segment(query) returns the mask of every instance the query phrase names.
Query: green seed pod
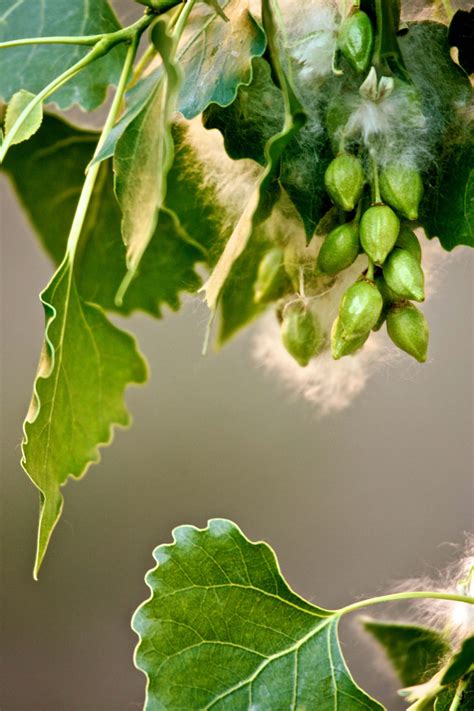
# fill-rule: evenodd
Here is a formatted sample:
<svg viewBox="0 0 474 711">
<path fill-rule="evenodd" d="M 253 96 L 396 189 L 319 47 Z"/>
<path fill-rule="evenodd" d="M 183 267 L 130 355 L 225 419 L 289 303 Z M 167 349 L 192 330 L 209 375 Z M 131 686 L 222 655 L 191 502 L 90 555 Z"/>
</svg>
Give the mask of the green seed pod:
<svg viewBox="0 0 474 711">
<path fill-rule="evenodd" d="M 362 164 L 355 156 L 345 153 L 339 155 L 330 162 L 325 174 L 325 183 L 326 189 L 332 201 L 337 205 L 346 211 L 352 211 L 355 207 L 361 196 L 365 180 L 364 172 Z"/>
<path fill-rule="evenodd" d="M 183 0 L 134 0 L 141 4 L 149 7 L 155 11 L 159 13 L 163 13 L 183 2 Z"/>
<path fill-rule="evenodd" d="M 329 275 L 334 275 L 347 268 L 354 262 L 358 255 L 360 245 L 358 233 L 358 225 L 354 222 L 350 222 L 337 227 L 329 233 L 326 237 L 318 255 L 317 263 L 317 267 L 320 272 Z"/>
<path fill-rule="evenodd" d="M 423 302 L 425 297 L 424 290 L 424 274 L 419 262 L 411 253 L 403 249 L 395 248 L 386 260 L 383 270 L 384 278 L 389 287 L 399 298 Z"/>
<path fill-rule="evenodd" d="M 340 318 L 335 319 L 331 332 L 331 349 L 332 357 L 336 360 L 354 353 L 364 345 L 370 335 L 370 331 L 363 335 L 351 338 L 347 337 L 340 323 Z"/>
<path fill-rule="evenodd" d="M 355 71 L 361 73 L 366 72 L 371 61 L 374 41 L 372 24 L 367 14 L 363 11 L 357 10 L 348 16 L 341 25 L 338 41 L 339 47 L 342 53 L 348 62 Z"/>
<path fill-rule="evenodd" d="M 404 249 L 412 254 L 420 264 L 422 260 L 422 248 L 416 235 L 406 224 L 402 224 L 398 238 L 395 246 Z"/>
<path fill-rule="evenodd" d="M 275 247 L 265 254 L 260 262 L 258 270 L 257 278 L 254 285 L 254 300 L 256 304 L 274 302 L 283 295 L 287 284 L 287 279 L 284 267 L 284 251 L 278 247 Z"/>
<path fill-rule="evenodd" d="M 317 315 L 301 301 L 296 301 L 284 309 L 281 327 L 281 335 L 283 343 L 286 349 L 295 360 L 303 367 L 307 366 L 310 361 L 320 350 L 324 343 L 324 334 Z"/>
<path fill-rule="evenodd" d="M 393 163 L 389 165 L 381 171 L 380 178 L 380 189 L 383 200 L 409 220 L 416 220 L 418 217 L 418 209 L 423 193 L 423 183 L 420 173 L 415 169 L 411 167 Z"/>
<path fill-rule="evenodd" d="M 373 282 L 365 280 L 361 280 L 352 285 L 345 293 L 342 298 L 339 309 L 339 315 L 340 327 L 348 339 L 361 336 L 368 333 L 377 323 L 381 314 L 383 306 L 383 300 L 379 291 Z"/>
<path fill-rule="evenodd" d="M 400 227 L 400 222 L 397 216 L 391 208 L 385 205 L 378 205 L 370 207 L 363 215 L 360 224 L 360 240 L 365 252 L 372 260 L 375 264 L 382 265 L 386 258 L 393 248 L 399 235 Z"/>
<path fill-rule="evenodd" d="M 426 361 L 428 348 L 429 336 L 429 328 L 426 320 L 422 312 L 412 304 L 403 302 L 392 306 L 387 315 L 387 330 L 390 337 L 396 345 L 422 363 Z"/>
</svg>

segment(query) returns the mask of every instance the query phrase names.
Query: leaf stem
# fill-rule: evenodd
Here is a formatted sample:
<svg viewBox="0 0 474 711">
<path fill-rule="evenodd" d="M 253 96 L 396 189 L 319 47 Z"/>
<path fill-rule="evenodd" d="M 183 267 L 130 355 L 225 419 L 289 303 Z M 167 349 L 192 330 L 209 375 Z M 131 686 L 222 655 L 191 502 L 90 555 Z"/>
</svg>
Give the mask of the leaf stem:
<svg viewBox="0 0 474 711">
<path fill-rule="evenodd" d="M 126 28 L 110 34 L 101 36 L 90 52 L 47 85 L 43 90 L 36 95 L 21 113 L 7 134 L 0 150 L 0 163 L 2 163 L 6 155 L 23 123 L 34 109 L 60 88 L 94 61 L 104 56 L 118 43 L 135 41 L 134 37 L 139 39 L 142 33 L 154 19 L 154 15 L 144 15 L 140 20 Z"/>
<path fill-rule="evenodd" d="M 76 210 L 67 243 L 67 254 L 70 260 L 73 260 L 82 229 L 97 177 L 101 164 L 99 162 L 92 165 L 87 174 Z M 133 38 L 130 44 L 115 95 L 100 137 L 94 155 L 97 155 L 116 121 L 136 54 L 141 34 L 137 32 Z"/>
<path fill-rule="evenodd" d="M 31 45 L 39 45 L 64 44 L 92 46 L 102 39 L 106 35 L 90 35 L 88 36 L 59 36 L 43 37 L 21 38 L 15 39 L 0 43 L 0 50 Z"/>
<path fill-rule="evenodd" d="M 464 693 L 467 687 L 469 682 L 469 678 L 465 678 L 460 680 L 457 686 L 455 695 L 451 704 L 448 711 L 456 711 L 458 710 L 463 699 Z"/>
<path fill-rule="evenodd" d="M 474 605 L 474 597 L 469 597 L 457 594 L 444 592 L 422 591 L 411 591 L 396 593 L 367 599 L 352 604 L 335 611 L 338 616 L 342 616 L 357 611 L 366 607 L 384 603 L 407 600 L 422 599 L 435 599 L 447 601 L 459 602 Z"/>
<path fill-rule="evenodd" d="M 373 176 L 372 188 L 373 194 L 373 200 L 374 204 L 378 204 L 382 202 L 380 191 L 379 173 L 377 164 L 372 154 L 371 153 L 370 158 Z"/>
</svg>

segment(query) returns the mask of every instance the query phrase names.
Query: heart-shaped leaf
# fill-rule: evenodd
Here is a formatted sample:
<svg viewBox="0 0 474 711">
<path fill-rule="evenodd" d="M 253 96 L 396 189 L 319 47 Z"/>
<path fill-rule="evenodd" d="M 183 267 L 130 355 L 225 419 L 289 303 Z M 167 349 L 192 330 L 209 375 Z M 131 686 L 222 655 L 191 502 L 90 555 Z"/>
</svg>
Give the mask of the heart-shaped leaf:
<svg viewBox="0 0 474 711">
<path fill-rule="evenodd" d="M 211 521 L 203 531 L 187 525 L 174 530 L 174 543 L 156 548 L 154 555 L 158 565 L 146 576 L 152 597 L 136 611 L 132 624 L 141 639 L 136 652 L 136 664 L 148 677 L 146 711 L 189 709 L 212 710 L 257 708 L 261 711 L 285 711 L 301 709 L 316 709 L 320 711 L 382 711 L 383 707 L 363 692 L 354 682 L 346 666 L 338 640 L 337 615 L 305 601 L 292 591 L 283 578 L 272 550 L 265 543 L 251 543 L 232 522 L 218 519 Z"/>
</svg>

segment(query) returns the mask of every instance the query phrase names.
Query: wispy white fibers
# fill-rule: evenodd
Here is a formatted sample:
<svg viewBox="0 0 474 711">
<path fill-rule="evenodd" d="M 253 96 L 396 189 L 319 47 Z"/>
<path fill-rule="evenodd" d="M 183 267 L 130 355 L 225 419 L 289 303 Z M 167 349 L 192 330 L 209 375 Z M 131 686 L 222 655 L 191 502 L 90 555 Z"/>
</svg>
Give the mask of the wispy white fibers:
<svg viewBox="0 0 474 711">
<path fill-rule="evenodd" d="M 409 618 L 420 624 L 438 629 L 450 639 L 455 648 L 467 637 L 474 634 L 474 606 L 466 603 L 440 600 L 420 600 L 413 603 Z M 445 569 L 438 572 L 436 576 L 408 579 L 396 587 L 396 592 L 423 590 L 436 590 L 470 597 L 474 597 L 474 535 L 470 534 L 466 539 L 464 547 L 452 546 L 458 553 L 453 563 Z"/>
</svg>

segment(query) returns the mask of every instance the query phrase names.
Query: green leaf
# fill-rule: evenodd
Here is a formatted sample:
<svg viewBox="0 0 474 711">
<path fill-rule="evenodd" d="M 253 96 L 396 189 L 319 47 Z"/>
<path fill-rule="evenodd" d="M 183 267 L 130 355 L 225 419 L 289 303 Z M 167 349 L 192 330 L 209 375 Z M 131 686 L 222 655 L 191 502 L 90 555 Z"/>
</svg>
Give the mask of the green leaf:
<svg viewBox="0 0 474 711">
<path fill-rule="evenodd" d="M 6 112 L 4 126 L 4 134 L 7 135 L 12 127 L 23 111 L 35 97 L 30 92 L 23 90 L 19 90 L 11 99 L 7 107 Z M 21 129 L 17 132 L 12 144 L 13 145 L 20 143 L 27 140 L 39 130 L 43 119 L 43 114 L 42 105 L 37 105 L 22 124 Z"/>
<path fill-rule="evenodd" d="M 366 620 L 363 627 L 379 642 L 386 652 L 387 656 L 404 686 L 412 686 L 425 683 L 439 670 L 445 658 L 450 652 L 450 646 L 442 635 L 435 630 L 407 624 L 381 622 L 374 620 Z"/>
<path fill-rule="evenodd" d="M 157 226 L 160 211 L 165 205 L 167 185 L 167 177 L 174 161 L 174 145 L 172 133 L 172 119 L 175 112 L 178 90 L 181 79 L 180 72 L 174 58 L 175 46 L 174 40 L 167 32 L 167 20 L 158 20 L 153 28 L 153 42 L 160 53 L 166 70 L 166 75 L 159 80 L 147 103 L 140 113 L 128 127 L 118 143 L 114 158 L 115 186 L 117 196 L 122 212 L 122 234 L 127 249 L 126 258 L 128 273 L 120 290 L 121 299 L 134 275 Z"/>
<path fill-rule="evenodd" d="M 215 310 L 223 288 L 231 274 L 233 268 L 237 268 L 237 262 L 251 241 L 258 226 L 269 217 L 279 193 L 277 179 L 282 155 L 294 137 L 306 123 L 307 116 L 292 87 L 290 79 L 284 71 L 277 38 L 278 30 L 273 8 L 272 0 L 262 0 L 262 19 L 268 42 L 270 57 L 284 97 L 284 121 L 282 129 L 268 141 L 265 147 L 266 166 L 256 183 L 255 188 L 213 272 L 203 288 L 209 308 Z"/>
<path fill-rule="evenodd" d="M 429 238 L 438 237 L 444 249 L 450 251 L 461 244 L 474 248 L 474 171 L 472 167 L 474 163 L 474 141 L 468 144 L 448 145 L 442 154 L 437 172 L 432 175 L 429 189 L 425 191 L 425 196 L 420 209 L 421 214 L 420 218 Z"/>
<path fill-rule="evenodd" d="M 223 107 L 231 104 L 235 98 L 239 86 L 249 84 L 252 78 L 252 58 L 263 55 L 266 45 L 266 41 L 264 33 L 240 0 L 228 0 L 221 3 L 229 22 L 225 22 L 211 7 L 197 6 L 190 18 L 178 56 L 184 77 L 179 96 L 178 109 L 188 119 L 198 116 L 213 102 Z"/>
<path fill-rule="evenodd" d="M 284 119 L 284 101 L 282 93 L 273 82 L 270 64 L 262 57 L 253 60 L 254 75 L 251 84 L 240 88 L 236 99 L 230 106 L 223 108 L 212 104 L 204 113 L 204 125 L 209 129 L 216 128 L 222 133 L 227 154 L 233 159 L 250 158 L 261 164 L 265 164 L 265 144 L 278 130 Z M 311 238 L 319 221 L 330 206 L 330 202 L 324 187 L 324 175 L 327 167 L 333 156 L 328 142 L 320 135 L 319 117 L 309 116 L 307 125 L 291 140 L 281 159 L 279 175 L 279 182 L 286 191 L 297 209 L 304 225 L 307 237 Z M 315 131 L 314 121 L 318 123 Z"/>
<path fill-rule="evenodd" d="M 70 36 L 93 35 L 113 32 L 120 29 L 120 25 L 108 2 L 104 0 L 73 0 L 44 0 L 33 2 L 26 0 L 0 0 L 0 42 L 21 38 L 56 36 Z M 0 75 L 0 98 L 7 103 L 18 90 L 24 89 L 35 94 L 84 56 L 91 47 L 74 45 L 29 45 L 0 50 L 2 67 Z M 123 63 L 125 47 L 116 47 L 105 57 L 95 62 L 54 94 L 52 98 L 59 108 L 66 109 L 76 104 L 89 112 L 102 104 L 106 97 L 107 86 L 117 83 Z"/>
<path fill-rule="evenodd" d="M 242 328 L 263 313 L 269 304 L 254 303 L 254 286 L 260 261 L 266 252 L 272 245 L 261 231 L 256 230 L 254 237 L 236 262 L 222 290 L 220 300 L 220 321 L 218 339 L 218 344 L 223 345 L 229 340 Z"/>
<path fill-rule="evenodd" d="M 148 573 L 146 580 L 151 589 L 151 598 L 136 611 L 132 624 L 140 639 L 136 654 L 136 665 L 148 676 L 146 711 L 189 709 L 244 709 L 257 708 L 261 711 L 287 711 L 291 709 L 316 709 L 320 711 L 355 711 L 382 710 L 381 706 L 356 686 L 345 664 L 338 640 L 336 614 L 307 603 L 292 591 L 283 578 L 272 550 L 265 543 L 251 543 L 232 522 L 218 519 L 210 521 L 206 529 L 200 530 L 190 526 L 179 527 L 173 532 L 174 543 L 156 548 L 154 555 L 158 566 Z"/>
<path fill-rule="evenodd" d="M 434 107 L 440 119 L 439 125 L 432 125 L 431 129 L 434 139 L 438 134 L 437 143 L 432 149 L 436 159 L 424 178 L 426 190 L 420 209 L 420 221 L 429 237 L 438 237 L 445 250 L 451 250 L 458 245 L 474 246 L 474 178 L 473 171 L 474 155 L 473 122 L 469 118 L 468 112 L 472 99 L 472 89 L 469 79 L 463 70 L 451 60 L 447 26 L 432 22 L 409 22 L 409 31 L 398 40 L 407 66 L 415 84 L 420 91 L 423 109 L 426 116 L 432 115 Z"/>
<path fill-rule="evenodd" d="M 453 656 L 441 679 L 441 683 L 447 685 L 457 681 L 467 674 L 471 670 L 474 665 L 474 636 L 471 636 L 463 641 L 460 651 Z"/>
<path fill-rule="evenodd" d="M 79 252 L 76 256 L 75 269 L 77 287 L 83 299 L 126 314 L 138 309 L 160 317 L 164 304 L 175 310 L 179 307 L 181 290 L 196 292 L 201 282 L 195 270 L 196 262 L 207 260 L 207 250 L 219 250 L 221 226 L 213 192 L 210 188 L 204 187 L 199 164 L 193 151 L 186 143 L 184 129 L 175 126 L 175 139 L 178 145 L 174 164 L 168 179 L 167 206 L 179 216 L 180 226 L 169 213 L 163 213 L 141 266 L 138 277 L 132 282 L 121 307 L 115 305 L 115 295 L 126 272 L 124 247 L 120 232 L 121 213 L 113 191 L 113 178 L 110 163 L 102 166 L 83 228 Z M 28 143 L 14 148 L 7 156 L 4 167 L 12 180 L 19 198 L 40 238 L 43 246 L 58 266 L 61 262 L 65 252 L 67 237 L 84 179 L 84 170 L 94 151 L 98 138 L 97 132 L 81 130 L 55 117 L 47 115 L 40 130 Z"/>
<path fill-rule="evenodd" d="M 123 400 L 124 390 L 129 383 L 144 383 L 147 375 L 146 365 L 138 352 L 133 338 L 110 323 L 98 307 L 85 302 L 78 293 L 70 260 L 67 256 L 47 288 L 41 295 L 46 317 L 45 339 L 30 409 L 25 422 L 22 465 L 41 493 L 41 505 L 37 552 L 34 575 L 37 576 L 53 530 L 61 514 L 63 499 L 60 489 L 69 477 L 80 478 L 91 463 L 99 460 L 98 446 L 110 443 L 113 424 L 124 426 L 129 425 L 129 416 Z"/>
<path fill-rule="evenodd" d="M 453 702 L 455 698 L 457 685 L 455 684 L 441 691 L 434 704 L 434 711 L 451 711 Z M 455 711 L 471 711 L 474 707 L 474 673 L 468 677 L 467 687 L 463 690 L 461 699 Z"/>
<path fill-rule="evenodd" d="M 242 8 L 238 0 L 231 0 L 225 8 L 231 22 L 225 23 L 211 8 L 195 7 L 188 22 L 183 40 L 177 52 L 178 63 L 184 75 L 179 91 L 177 109 L 188 119 L 198 116 L 211 104 L 226 106 L 234 101 L 239 87 L 250 83 L 253 75 L 252 58 L 264 54 L 266 43 L 265 35 L 247 10 Z M 140 81 L 126 95 L 127 110 L 109 134 L 100 152 L 95 156 L 94 163 L 112 156 L 121 137 L 132 121 L 142 112 L 164 71 L 160 67 Z"/>
</svg>

